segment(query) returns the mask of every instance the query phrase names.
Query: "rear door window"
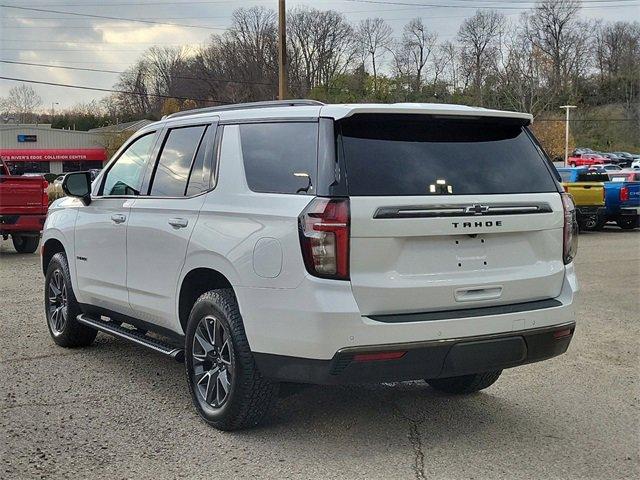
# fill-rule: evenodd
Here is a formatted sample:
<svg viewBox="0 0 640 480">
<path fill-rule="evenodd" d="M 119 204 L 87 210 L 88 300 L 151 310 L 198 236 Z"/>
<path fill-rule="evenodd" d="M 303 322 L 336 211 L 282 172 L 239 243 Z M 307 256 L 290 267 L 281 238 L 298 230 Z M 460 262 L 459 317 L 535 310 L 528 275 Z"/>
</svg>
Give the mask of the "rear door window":
<svg viewBox="0 0 640 480">
<path fill-rule="evenodd" d="M 150 196 L 180 197 L 185 195 L 193 161 L 203 138 L 206 126 L 197 126 L 183 127 L 171 129 L 168 133 L 161 151 L 152 182 Z"/>
<path fill-rule="evenodd" d="M 313 194 L 317 171 L 317 149 L 318 123 L 307 123 L 285 122 L 283 123 L 261 123 L 240 125 L 240 132 L 243 160 L 247 182 L 250 189 L 256 192 L 294 194 Z"/>
<path fill-rule="evenodd" d="M 524 127 L 515 121 L 495 119 L 475 119 L 437 118 L 413 115 L 355 115 L 340 122 L 340 134 L 346 168 L 349 193 L 354 196 L 455 195 L 557 192 L 556 183 L 543 158 Z"/>
</svg>

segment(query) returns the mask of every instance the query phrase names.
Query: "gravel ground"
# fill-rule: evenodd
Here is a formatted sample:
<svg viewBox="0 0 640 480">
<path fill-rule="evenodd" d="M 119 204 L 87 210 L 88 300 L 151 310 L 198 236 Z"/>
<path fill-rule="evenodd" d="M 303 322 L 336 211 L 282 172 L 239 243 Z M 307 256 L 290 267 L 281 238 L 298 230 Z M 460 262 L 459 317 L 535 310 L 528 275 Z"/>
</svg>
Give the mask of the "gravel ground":
<svg viewBox="0 0 640 480">
<path fill-rule="evenodd" d="M 577 266 L 582 288 L 578 303 L 578 328 L 567 354 L 549 361 L 508 370 L 494 386 L 476 395 L 452 398 L 437 393 L 422 382 L 351 387 L 312 387 L 281 400 L 267 422 L 258 429 L 236 433 L 220 433 L 201 422 L 191 406 L 182 365 L 123 341 L 100 334 L 93 347 L 69 351 L 55 346 L 49 337 L 42 312 L 42 276 L 37 255 L 16 255 L 8 242 L 0 242 L 0 322 L 4 332 L 0 337 L 0 394 L 3 402 L 0 426 L 0 478 L 305 478 L 439 478 L 481 479 L 492 478 L 640 478 L 640 394 L 638 384 L 640 369 L 640 232 L 625 232 L 613 228 L 604 232 L 581 235 Z"/>
</svg>

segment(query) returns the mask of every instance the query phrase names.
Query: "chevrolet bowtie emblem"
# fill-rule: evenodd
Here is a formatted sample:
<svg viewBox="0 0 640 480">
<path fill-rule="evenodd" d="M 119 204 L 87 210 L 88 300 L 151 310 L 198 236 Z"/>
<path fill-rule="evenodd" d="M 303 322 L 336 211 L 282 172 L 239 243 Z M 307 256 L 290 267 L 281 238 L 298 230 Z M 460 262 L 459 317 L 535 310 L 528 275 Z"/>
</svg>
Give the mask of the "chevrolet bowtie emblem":
<svg viewBox="0 0 640 480">
<path fill-rule="evenodd" d="M 480 215 L 489 211 L 489 206 L 479 204 L 475 204 L 470 206 L 465 207 L 464 212 L 464 213 L 469 214 Z"/>
</svg>

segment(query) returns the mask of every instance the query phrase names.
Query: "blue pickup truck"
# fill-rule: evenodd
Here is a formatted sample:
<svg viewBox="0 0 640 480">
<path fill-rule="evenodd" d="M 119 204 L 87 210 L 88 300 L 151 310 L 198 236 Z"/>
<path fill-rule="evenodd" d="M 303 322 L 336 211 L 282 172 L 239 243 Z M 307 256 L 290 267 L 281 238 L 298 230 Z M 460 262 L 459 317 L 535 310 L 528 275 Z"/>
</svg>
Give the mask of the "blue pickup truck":
<svg viewBox="0 0 640 480">
<path fill-rule="evenodd" d="M 631 229 L 638 228 L 640 221 L 640 172 L 631 170 L 624 170 L 608 173 L 610 181 L 605 183 L 605 199 L 606 217 L 603 221 L 615 221 L 618 226 L 623 229 Z"/>
<path fill-rule="evenodd" d="M 607 222 L 615 222 L 621 229 L 633 229 L 639 227 L 640 209 L 640 172 L 632 170 L 625 170 L 609 172 L 601 168 L 593 167 L 576 167 L 572 168 L 558 168 L 565 189 L 576 197 L 577 205 L 581 203 L 590 203 L 595 205 L 595 201 L 592 197 L 597 196 L 596 185 L 602 185 L 604 189 L 604 208 L 598 208 L 597 212 L 587 217 L 584 222 L 583 229 L 588 230 L 601 230 Z"/>
</svg>

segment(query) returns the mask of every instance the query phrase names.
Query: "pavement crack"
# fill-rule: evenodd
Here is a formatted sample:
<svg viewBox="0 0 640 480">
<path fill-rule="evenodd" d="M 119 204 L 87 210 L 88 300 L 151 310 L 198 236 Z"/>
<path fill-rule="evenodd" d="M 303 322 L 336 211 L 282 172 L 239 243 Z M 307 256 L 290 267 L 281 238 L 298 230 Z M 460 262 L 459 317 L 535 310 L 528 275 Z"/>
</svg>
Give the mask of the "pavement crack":
<svg viewBox="0 0 640 480">
<path fill-rule="evenodd" d="M 417 480 L 423 480 L 426 478 L 424 472 L 425 465 L 424 464 L 424 454 L 422 444 L 422 439 L 417 422 L 405 417 L 409 424 L 409 437 L 414 450 L 414 463 L 413 468 Z"/>
<path fill-rule="evenodd" d="M 399 417 L 407 423 L 409 427 L 409 432 L 408 437 L 413 448 L 414 455 L 412 468 L 414 472 L 416 480 L 425 480 L 425 455 L 423 449 L 422 436 L 419 427 L 420 421 L 412 418 L 403 412 L 399 405 L 398 405 L 392 400 L 387 399 L 382 401 L 389 404 L 398 417 Z"/>
</svg>

